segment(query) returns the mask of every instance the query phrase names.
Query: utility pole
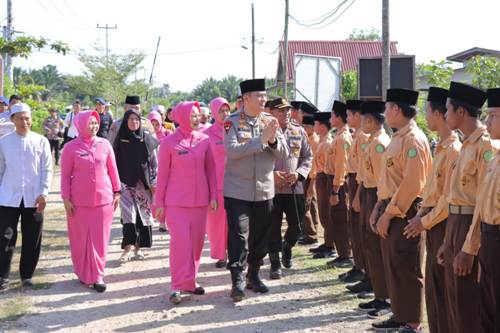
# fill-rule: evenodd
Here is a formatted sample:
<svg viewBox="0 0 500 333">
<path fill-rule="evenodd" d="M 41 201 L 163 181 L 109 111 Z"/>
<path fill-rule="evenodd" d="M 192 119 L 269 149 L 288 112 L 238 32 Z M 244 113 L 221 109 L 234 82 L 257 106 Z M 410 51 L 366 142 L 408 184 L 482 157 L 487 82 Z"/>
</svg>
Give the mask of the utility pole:
<svg viewBox="0 0 500 333">
<path fill-rule="evenodd" d="M 287 96 L 287 92 L 288 60 L 288 30 L 289 8 L 289 0 L 285 0 L 285 17 L 284 38 L 283 63 L 283 79 L 282 77 L 283 83 L 282 81 L 283 87 L 283 97 L 286 98 Z"/>
<path fill-rule="evenodd" d="M 382 99 L 385 100 L 387 91 L 390 87 L 390 45 L 389 22 L 389 0 L 382 0 Z"/>
<path fill-rule="evenodd" d="M 117 29 L 117 25 L 116 24 L 113 26 L 108 26 L 108 24 L 104 25 L 106 26 L 101 26 L 98 24 L 97 23 L 97 28 L 100 29 L 105 29 L 106 50 L 106 64 L 108 64 L 109 56 L 109 52 L 108 33 L 110 29 Z"/>
<path fill-rule="evenodd" d="M 252 31 L 252 35 L 251 39 L 252 45 L 252 79 L 255 79 L 255 30 L 254 11 L 254 5 L 252 2 L 251 7 L 251 11 Z"/>
<path fill-rule="evenodd" d="M 158 40 L 156 49 L 153 61 L 151 72 L 149 80 L 149 84 L 148 89 L 146 93 L 145 102 L 149 101 L 148 100 L 149 92 L 150 87 L 151 89 L 153 78 L 153 74 L 156 61 L 160 43 L 161 37 L 159 37 Z"/>
<path fill-rule="evenodd" d="M 7 23 L 5 27 L 3 27 L 3 36 L 5 40 L 10 41 L 12 40 L 13 27 L 12 26 L 13 21 L 12 12 L 12 0 L 7 0 Z M 12 59 L 8 54 L 4 54 L 4 67 L 5 71 L 4 74 L 7 75 L 12 81 Z"/>
</svg>

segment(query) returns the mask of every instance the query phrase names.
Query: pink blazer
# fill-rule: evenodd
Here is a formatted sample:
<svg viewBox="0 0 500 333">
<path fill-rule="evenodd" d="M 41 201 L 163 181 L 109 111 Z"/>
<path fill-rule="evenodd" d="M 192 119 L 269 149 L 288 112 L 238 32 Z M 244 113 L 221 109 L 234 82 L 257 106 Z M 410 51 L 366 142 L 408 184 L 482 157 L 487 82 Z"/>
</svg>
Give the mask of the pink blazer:
<svg viewBox="0 0 500 333">
<path fill-rule="evenodd" d="M 112 147 L 107 139 L 96 137 L 91 145 L 82 141 L 78 138 L 67 143 L 64 147 L 61 158 L 61 196 L 63 200 L 69 200 L 76 206 L 93 207 L 111 203 L 113 199 L 113 192 L 120 191 L 121 187 L 114 154 Z"/>
<path fill-rule="evenodd" d="M 203 131 L 204 134 L 208 135 L 210 142 L 211 151 L 215 161 L 216 174 L 217 186 L 217 191 L 223 191 L 224 178 L 225 156 L 225 149 L 223 139 L 223 126 L 216 123 Z"/>
<path fill-rule="evenodd" d="M 155 206 L 160 207 L 172 206 L 179 207 L 197 207 L 208 206 L 209 202 L 217 199 L 215 168 L 215 163 L 210 148 L 209 139 L 207 135 L 194 131 L 189 137 L 178 129 L 175 133 L 166 137 L 161 141 L 158 160 L 159 160 L 157 186 L 155 197 Z"/>
</svg>

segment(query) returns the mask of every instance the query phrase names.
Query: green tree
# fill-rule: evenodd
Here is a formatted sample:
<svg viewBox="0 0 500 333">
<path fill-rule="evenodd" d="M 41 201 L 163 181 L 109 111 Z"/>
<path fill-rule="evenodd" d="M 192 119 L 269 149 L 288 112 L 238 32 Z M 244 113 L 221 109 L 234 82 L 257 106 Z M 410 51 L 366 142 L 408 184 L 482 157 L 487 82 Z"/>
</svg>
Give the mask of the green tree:
<svg viewBox="0 0 500 333">
<path fill-rule="evenodd" d="M 359 29 L 355 28 L 351 33 L 348 38 L 348 40 L 352 40 L 371 41 L 380 41 L 381 39 L 381 35 L 379 30 L 375 28 L 367 29 Z"/>
<path fill-rule="evenodd" d="M 454 72 L 454 70 L 449 61 L 441 60 L 443 61 L 435 61 L 433 60 L 426 64 L 421 64 L 417 65 L 417 76 L 418 80 L 427 82 L 430 86 L 434 86 L 448 89 Z"/>
<path fill-rule="evenodd" d="M 472 75 L 472 84 L 483 89 L 493 88 L 500 87 L 500 59 L 495 57 L 475 56 L 467 61 L 466 71 Z"/>
<path fill-rule="evenodd" d="M 38 38 L 30 36 L 21 36 L 12 40 L 8 40 L 0 37 L 0 53 L 7 54 L 12 57 L 20 57 L 27 58 L 35 49 L 39 50 L 43 48 L 48 47 L 58 53 L 66 54 L 70 50 L 69 46 L 61 41 L 57 41 L 53 42 L 49 40 L 42 37 Z"/>
<path fill-rule="evenodd" d="M 355 71 L 347 71 L 342 73 L 341 86 L 341 99 L 346 100 L 353 99 L 357 99 L 358 97 L 357 76 L 357 72 Z"/>
</svg>

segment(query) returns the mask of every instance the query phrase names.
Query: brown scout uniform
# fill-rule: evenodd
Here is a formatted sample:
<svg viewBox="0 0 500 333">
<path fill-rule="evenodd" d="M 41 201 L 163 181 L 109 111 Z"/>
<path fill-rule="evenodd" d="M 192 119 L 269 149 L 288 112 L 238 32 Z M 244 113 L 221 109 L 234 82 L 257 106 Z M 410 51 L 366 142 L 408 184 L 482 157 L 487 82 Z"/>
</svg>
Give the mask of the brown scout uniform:
<svg viewBox="0 0 500 333">
<path fill-rule="evenodd" d="M 395 216 L 391 221 L 387 239 L 381 239 L 381 246 L 386 279 L 394 318 L 397 322 L 406 323 L 417 323 L 422 321 L 423 289 L 423 277 L 421 267 L 423 252 L 420 236 L 408 240 L 403 234 L 404 229 L 409 219 L 413 218 L 417 212 L 417 205 L 420 201 L 422 191 L 431 168 L 432 161 L 427 138 L 412 119 L 407 125 L 397 131 L 392 138 L 384 154 L 385 166 L 382 170 L 380 179 L 378 183 L 378 199 L 383 203 L 380 211 L 381 215 L 385 211 Z"/>
<path fill-rule="evenodd" d="M 304 189 L 306 194 L 310 186 L 313 186 L 313 196 L 310 202 L 306 202 L 306 213 L 304 219 L 304 228 L 303 232 L 306 237 L 312 239 L 317 239 L 317 226 L 320 222 L 320 216 L 319 218 L 317 195 L 315 181 L 316 176 L 315 163 L 313 163 L 309 176 L 306 180 Z M 312 151 L 313 157 L 316 155 L 320 139 L 316 133 L 312 133 L 314 134 L 308 136 L 308 141 Z"/>
<path fill-rule="evenodd" d="M 316 155 L 313 154 L 313 163 L 316 174 L 316 178 L 315 179 L 318 203 L 318 209 L 320 218 L 320 222 L 324 231 L 324 242 L 326 247 L 333 248 L 334 246 L 333 235 L 331 229 L 329 210 L 329 198 L 331 190 L 331 183 L 328 183 L 328 178 L 326 172 L 326 158 L 328 149 L 332 140 L 330 134 L 328 134 L 321 138 L 318 145 Z"/>
</svg>

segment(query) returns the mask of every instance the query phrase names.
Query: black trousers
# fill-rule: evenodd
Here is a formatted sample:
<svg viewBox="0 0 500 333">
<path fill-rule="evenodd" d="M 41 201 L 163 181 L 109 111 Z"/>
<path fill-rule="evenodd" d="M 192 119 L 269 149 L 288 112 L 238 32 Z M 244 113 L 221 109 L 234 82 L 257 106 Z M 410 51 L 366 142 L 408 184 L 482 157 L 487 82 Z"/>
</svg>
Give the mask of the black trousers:
<svg viewBox="0 0 500 333">
<path fill-rule="evenodd" d="M 267 255 L 268 249 L 268 235 L 271 224 L 271 213 L 273 204 L 272 200 L 259 201 L 254 202 L 225 197 L 224 204 L 226 211 L 228 226 L 228 260 L 227 269 L 242 271 L 246 268 L 247 264 L 259 266 L 263 265 L 263 258 Z"/>
<path fill-rule="evenodd" d="M 286 243 L 293 247 L 296 243 L 300 234 L 300 228 L 299 223 L 303 220 L 305 213 L 305 196 L 302 194 L 296 194 L 294 199 L 294 194 L 276 194 L 273 200 L 273 208 L 271 216 L 271 226 L 269 236 L 269 253 L 276 253 L 281 251 L 282 245 L 282 237 L 281 232 L 283 213 L 286 215 L 287 227 L 284 237 Z"/>
<path fill-rule="evenodd" d="M 60 143 L 60 142 L 57 138 L 56 140 L 49 140 L 50 147 L 51 151 L 52 152 L 54 153 L 55 161 L 56 165 L 60 164 L 59 163 Z"/>
<path fill-rule="evenodd" d="M 21 279 L 31 279 L 38 263 L 41 247 L 43 222 L 43 218 L 37 221 L 35 217 L 36 208 L 25 208 L 22 201 L 20 207 L 12 207 L 0 206 L 0 277 L 4 279 L 8 279 L 12 260 L 17 238 L 17 228 L 20 217 L 21 223 L 22 243 L 20 261 L 20 273 Z"/>
<path fill-rule="evenodd" d="M 123 249 L 129 245 L 137 245 L 141 248 L 152 248 L 152 227 L 143 225 L 142 221 L 139 214 L 137 212 L 136 217 L 136 223 L 129 223 L 123 224 L 123 221 L 121 219 L 122 227 L 122 231 L 123 235 L 121 247 Z"/>
</svg>

